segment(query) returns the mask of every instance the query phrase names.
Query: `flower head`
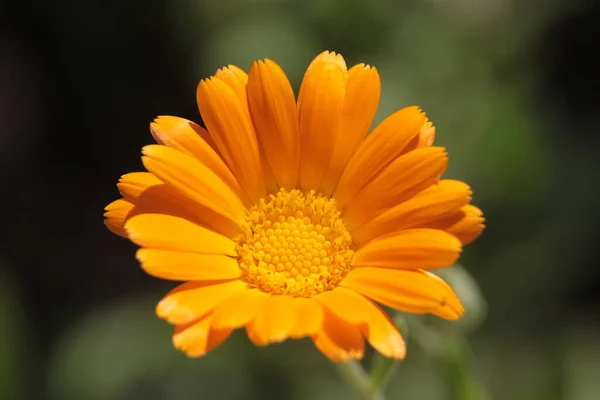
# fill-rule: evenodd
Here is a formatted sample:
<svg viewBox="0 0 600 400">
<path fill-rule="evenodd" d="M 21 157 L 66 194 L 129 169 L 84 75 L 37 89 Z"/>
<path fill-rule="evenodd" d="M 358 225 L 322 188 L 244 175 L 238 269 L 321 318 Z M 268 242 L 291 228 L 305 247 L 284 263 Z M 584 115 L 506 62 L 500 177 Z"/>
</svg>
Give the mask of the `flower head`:
<svg viewBox="0 0 600 400">
<path fill-rule="evenodd" d="M 143 163 L 148 171 L 125 174 L 117 185 L 123 197 L 106 206 L 105 223 L 109 229 L 141 246 L 136 255 L 146 273 L 160 278 L 183 282 L 163 298 L 157 306 L 157 315 L 175 325 L 173 344 L 191 356 L 202 356 L 223 342 L 234 329 L 243 327 L 256 346 L 293 338 L 309 337 L 328 358 L 337 361 L 363 357 L 365 339 L 378 351 L 388 357 L 404 358 L 406 345 L 390 318 L 376 303 L 411 313 L 430 313 L 446 319 L 458 319 L 465 311 L 453 290 L 429 270 L 454 264 L 463 246 L 476 238 L 483 228 L 482 212 L 470 203 L 471 189 L 461 181 L 439 180 L 447 165 L 446 149 L 432 146 L 436 130 L 419 107 L 406 107 L 389 116 L 367 136 L 379 102 L 380 80 L 376 68 L 360 64 L 348 69 L 341 55 L 324 51 L 307 68 L 296 103 L 292 88 L 282 69 L 272 60 L 254 62 L 248 73 L 229 65 L 198 85 L 197 102 L 207 130 L 189 120 L 168 116 L 158 117 L 150 127 L 157 144 L 143 148 Z"/>
</svg>

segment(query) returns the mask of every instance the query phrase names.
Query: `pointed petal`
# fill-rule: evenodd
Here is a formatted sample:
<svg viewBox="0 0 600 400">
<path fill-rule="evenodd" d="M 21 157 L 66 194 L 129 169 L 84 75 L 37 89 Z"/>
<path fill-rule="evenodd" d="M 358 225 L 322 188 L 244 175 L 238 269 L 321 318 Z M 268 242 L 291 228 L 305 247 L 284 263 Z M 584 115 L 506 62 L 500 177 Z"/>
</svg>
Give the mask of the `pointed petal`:
<svg viewBox="0 0 600 400">
<path fill-rule="evenodd" d="M 230 87 L 237 98 L 242 108 L 245 112 L 246 118 L 251 121 L 248 99 L 247 87 L 249 80 L 249 78 L 245 71 L 233 65 L 228 65 L 227 67 L 220 69 L 216 72 L 215 77 L 221 79 Z M 274 174 L 266 158 L 264 149 L 259 137 L 257 137 L 259 153 L 260 164 L 268 193 L 275 193 L 277 190 L 277 186 Z"/>
<path fill-rule="evenodd" d="M 215 328 L 223 329 L 224 328 L 238 328 L 244 326 L 253 321 L 261 308 L 264 301 L 268 299 L 269 295 L 256 289 L 249 289 L 232 296 L 218 305 L 213 312 L 213 319 L 212 323 Z"/>
<path fill-rule="evenodd" d="M 265 155 L 279 185 L 288 188 L 295 188 L 297 181 L 299 162 L 299 138 L 298 113 L 292 88 L 283 70 L 274 61 L 267 60 L 255 62 L 250 69 L 248 84 L 248 98 L 251 115 L 258 139 L 264 149 Z"/>
<path fill-rule="evenodd" d="M 421 271 L 431 279 L 435 281 L 442 287 L 447 291 L 455 295 L 453 296 L 449 296 L 448 301 L 444 303 L 439 307 L 431 311 L 431 313 L 439 317 L 450 320 L 455 320 L 461 317 L 464 313 L 464 309 L 458 298 L 454 293 L 451 287 L 442 279 L 438 276 L 430 272 L 426 271 Z"/>
<path fill-rule="evenodd" d="M 340 282 L 340 286 L 347 288 L 370 298 L 382 304 L 396 309 L 413 313 L 424 313 L 433 312 L 441 308 L 449 313 L 442 317 L 449 319 L 456 319 L 463 315 L 464 310 L 453 290 L 444 282 L 432 274 L 425 271 L 416 271 L 363 267 L 354 269 Z"/>
<path fill-rule="evenodd" d="M 374 218 L 388 209 L 409 199 L 423 190 L 438 182 L 441 175 L 446 170 L 448 158 L 444 148 L 438 147 L 429 147 L 412 151 L 398 158 L 391 163 L 363 188 L 346 208 L 343 216 L 345 221 L 350 229 Z"/>
<path fill-rule="evenodd" d="M 348 163 L 334 192 L 334 196 L 340 208 L 345 208 L 361 189 L 376 176 L 389 164 L 403 153 L 408 145 L 418 134 L 426 118 L 419 108 L 414 105 L 400 110 L 391 115 L 378 125 L 374 130 L 358 147 Z"/>
<path fill-rule="evenodd" d="M 402 337 L 388 315 L 375 304 L 361 295 L 342 287 L 338 287 L 331 291 L 324 292 L 316 296 L 316 300 L 323 304 L 327 309 L 351 325 L 360 325 L 363 333 L 371 345 L 382 354 L 387 357 L 401 359 L 405 357 L 406 353 L 406 345 Z"/>
<path fill-rule="evenodd" d="M 260 306 L 259 310 L 254 320 L 247 325 L 247 330 L 249 338 L 258 346 L 263 346 L 271 343 L 280 342 L 288 338 L 295 322 L 295 315 L 293 311 L 293 297 L 282 295 L 271 295 Z"/>
<path fill-rule="evenodd" d="M 105 226 L 112 232 L 120 236 L 127 238 L 127 233 L 124 228 L 124 224 L 129 217 L 135 205 L 124 199 L 119 199 L 114 201 L 105 207 L 104 219 Z"/>
<path fill-rule="evenodd" d="M 113 229 L 122 236 L 127 237 L 124 227 L 125 222 L 131 217 L 146 213 L 157 213 L 175 216 L 218 229 L 222 233 L 233 236 L 239 232 L 240 228 L 237 224 L 181 195 L 148 172 L 136 172 L 123 175 L 117 185 L 124 198 L 115 202 L 109 206 L 112 210 L 104 215 L 109 218 L 106 222 L 109 229 Z M 114 208 L 119 204 L 121 211 Z"/>
<path fill-rule="evenodd" d="M 468 204 L 463 207 L 461 211 L 464 215 L 460 220 L 446 229 L 446 231 L 457 237 L 461 242 L 464 245 L 468 244 L 475 240 L 482 232 L 485 227 L 484 223 L 483 212 L 475 206 Z"/>
<path fill-rule="evenodd" d="M 209 254 L 218 254 L 236 256 L 236 245 L 234 241 L 213 231 L 195 224 L 185 219 L 163 214 L 144 214 L 131 217 L 125 225 L 129 239 L 140 246 L 150 248 Z"/>
<path fill-rule="evenodd" d="M 238 195 L 242 199 L 246 202 L 250 201 L 242 189 L 231 171 L 219 155 L 210 144 L 203 140 L 203 136 L 209 135 L 206 130 L 193 122 L 182 118 L 169 116 L 158 116 L 150 126 L 152 134 L 158 142 L 182 152 L 199 160 L 212 171 Z"/>
<path fill-rule="evenodd" d="M 329 196 L 333 192 L 348 162 L 358 146 L 365 138 L 374 120 L 380 97 L 380 76 L 375 68 L 360 64 L 351 68 L 348 73 L 346 85 L 346 91 L 339 130 L 336 140 L 333 153 L 323 181 L 319 190 Z"/>
<path fill-rule="evenodd" d="M 298 102 L 300 141 L 300 186 L 301 190 L 317 189 L 324 176 L 333 153 L 341 120 L 346 84 L 346 70 L 341 67 L 340 56 L 333 53 L 323 53 L 311 63 L 306 72 L 300 90 Z"/>
<path fill-rule="evenodd" d="M 220 69 L 215 73 L 215 77 L 225 82 L 230 87 L 237 98 L 241 106 L 248 112 L 247 93 L 248 76 L 245 71 L 238 67 L 230 64 L 226 67 Z"/>
<path fill-rule="evenodd" d="M 364 353 L 364 341 L 359 328 L 346 322 L 328 310 L 324 310 L 324 321 L 322 327 L 312 338 L 315 345 L 322 353 L 334 362 L 344 362 L 353 359 L 361 359 Z"/>
<path fill-rule="evenodd" d="M 135 172 L 122 175 L 117 186 L 124 198 L 132 202 L 135 202 L 145 190 L 152 186 L 163 184 L 159 179 L 149 172 Z"/>
<path fill-rule="evenodd" d="M 145 167 L 162 181 L 173 188 L 181 194 L 239 224 L 243 223 L 245 209 L 237 195 L 216 175 L 200 161 L 178 151 L 165 146 L 151 145 L 143 148 L 144 157 L 142 159 Z"/>
<path fill-rule="evenodd" d="M 241 228 L 238 224 L 213 210 L 194 201 L 180 193 L 174 188 L 164 183 L 149 172 L 138 172 L 123 175 L 117 185 L 123 196 L 136 205 L 128 217 L 129 218 L 139 214 L 152 213 L 164 214 L 182 218 L 207 227 L 230 238 L 238 234 Z"/>
<path fill-rule="evenodd" d="M 418 147 L 427 147 L 432 146 L 435 139 L 436 129 L 432 122 L 427 119 L 426 120 L 421 129 L 419 133 L 419 138 Z"/>
<path fill-rule="evenodd" d="M 244 191 L 248 194 L 252 203 L 256 203 L 262 198 L 266 196 L 266 185 L 261 164 L 260 151 L 259 146 L 249 115 L 246 101 L 239 98 L 240 94 L 221 79 L 214 77 L 208 80 L 201 81 L 197 89 L 197 101 L 203 119 L 220 152 Z M 245 94 L 245 84 L 243 90 Z"/>
<path fill-rule="evenodd" d="M 137 259 L 139 260 L 144 271 L 153 276 L 163 279 L 182 281 L 211 281 L 236 279 L 240 277 L 240 270 L 237 261 L 233 258 L 218 254 L 205 254 L 155 249 L 139 249 L 136 254 Z"/>
<path fill-rule="evenodd" d="M 150 173 L 131 173 L 122 176 L 118 185 L 122 195 L 135 206 L 128 218 L 141 214 L 150 213 L 170 215 L 203 223 L 208 218 L 200 217 L 195 213 L 188 211 L 197 209 L 200 205 L 182 195 Z"/>
<path fill-rule="evenodd" d="M 184 325 L 177 325 L 174 330 L 173 339 L 173 343 L 176 348 L 184 352 L 189 357 L 201 357 L 217 347 L 228 338 L 233 329 L 224 329 L 220 330 L 211 328 L 212 315 L 208 315 L 200 319 Z"/>
<path fill-rule="evenodd" d="M 157 306 L 156 312 L 159 317 L 164 319 L 173 324 L 186 324 L 210 312 L 220 303 L 235 294 L 247 289 L 247 284 L 238 280 L 231 281 L 193 281 L 182 284 L 169 293 L 161 300 Z"/>
<path fill-rule="evenodd" d="M 192 128 L 199 137 L 206 143 L 220 156 L 220 154 L 212 138 L 207 130 L 201 126 L 191 121 L 188 121 L 192 126 Z M 172 147 L 170 143 L 171 143 L 172 139 L 161 134 L 153 128 L 151 123 L 150 131 L 157 144 L 168 146 Z M 178 120 L 187 121 L 182 118 L 171 116 L 158 116 L 154 121 L 156 124 L 157 119 L 164 118 L 168 119 L 171 118 Z"/>
<path fill-rule="evenodd" d="M 453 235 L 459 239 L 463 245 L 469 244 L 479 236 L 485 227 L 484 223 L 485 219 L 481 210 L 470 204 L 466 204 L 454 212 L 448 214 L 440 215 L 438 218 L 423 222 L 419 227 L 443 230 Z"/>
<path fill-rule="evenodd" d="M 331 51 L 325 50 L 314 58 L 309 65 L 308 70 L 315 64 L 320 63 L 325 63 L 334 64 L 338 66 L 342 71 L 347 72 L 347 66 L 344 59 L 342 55 Z"/>
<path fill-rule="evenodd" d="M 323 311 L 321 305 L 312 298 L 303 298 L 299 297 L 294 299 L 293 305 L 295 316 L 295 322 L 293 327 L 290 332 L 290 337 L 296 339 L 297 339 L 315 334 L 319 330 L 320 330 L 323 323 Z"/>
<path fill-rule="evenodd" d="M 456 262 L 461 251 L 461 242 L 454 236 L 441 230 L 420 228 L 422 229 L 412 229 L 395 232 L 371 241 L 356 252 L 352 260 L 352 266 L 362 266 L 401 269 L 428 269 L 446 267 Z"/>
<path fill-rule="evenodd" d="M 393 207 L 374 218 L 365 222 L 360 228 L 355 229 L 352 239 L 356 246 L 360 247 L 371 240 L 389 233 L 405 229 L 422 226 L 427 223 L 454 212 L 469 202 L 471 193 L 469 186 L 460 181 L 448 180 L 442 180 L 437 184 L 419 193 L 410 199 Z"/>
</svg>

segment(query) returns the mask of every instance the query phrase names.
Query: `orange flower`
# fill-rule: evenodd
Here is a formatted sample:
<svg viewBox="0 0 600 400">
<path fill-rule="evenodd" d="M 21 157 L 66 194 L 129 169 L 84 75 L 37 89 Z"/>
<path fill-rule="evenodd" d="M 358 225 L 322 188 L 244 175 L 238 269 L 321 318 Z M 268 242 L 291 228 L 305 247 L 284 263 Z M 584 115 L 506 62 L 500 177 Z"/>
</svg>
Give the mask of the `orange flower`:
<svg viewBox="0 0 600 400">
<path fill-rule="evenodd" d="M 469 204 L 471 192 L 466 183 L 440 179 L 447 165 L 446 149 L 432 146 L 436 130 L 418 107 L 406 107 L 388 117 L 367 136 L 380 99 L 380 80 L 376 69 L 361 63 L 348 70 L 341 55 L 324 51 L 307 68 L 297 102 L 289 82 L 281 68 L 271 60 L 254 62 L 248 74 L 230 65 L 197 86 L 197 103 L 208 130 L 186 119 L 168 116 L 158 117 L 151 125 L 151 132 L 158 144 L 143 148 L 143 162 L 148 172 L 129 173 L 121 177 L 118 187 L 123 197 L 106 207 L 106 227 L 141 246 L 136 255 L 147 273 L 166 280 L 184 281 L 157 304 L 157 315 L 175 325 L 173 343 L 191 357 L 202 356 L 223 342 L 235 328 L 245 327 L 249 338 L 258 346 L 293 338 L 311 337 L 318 349 L 335 362 L 362 358 L 365 339 L 385 357 L 404 358 L 405 342 L 388 316 L 375 302 L 410 313 L 431 313 L 446 319 L 458 319 L 465 311 L 449 285 L 428 270 L 454 264 L 463 245 L 477 238 L 484 226 L 480 210 Z"/>
</svg>

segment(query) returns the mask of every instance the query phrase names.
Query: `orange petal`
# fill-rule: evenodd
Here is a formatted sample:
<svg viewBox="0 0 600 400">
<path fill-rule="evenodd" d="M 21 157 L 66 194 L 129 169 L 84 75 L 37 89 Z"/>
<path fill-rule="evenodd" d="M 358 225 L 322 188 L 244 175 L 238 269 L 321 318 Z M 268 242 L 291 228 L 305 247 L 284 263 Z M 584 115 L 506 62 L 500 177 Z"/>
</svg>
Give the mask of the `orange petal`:
<svg viewBox="0 0 600 400">
<path fill-rule="evenodd" d="M 340 125 L 344 101 L 346 81 L 346 71 L 340 65 L 340 56 L 333 53 L 322 53 L 309 65 L 302 82 L 298 100 L 300 143 L 300 186 L 301 190 L 317 189 L 325 174 L 334 150 L 337 135 Z"/>
<path fill-rule="evenodd" d="M 159 179 L 149 172 L 134 172 L 123 175 L 119 180 L 117 187 L 124 198 L 132 202 L 138 199 L 143 192 L 150 187 L 163 184 Z"/>
<path fill-rule="evenodd" d="M 347 72 L 347 66 L 344 59 L 342 55 L 331 51 L 325 50 L 314 58 L 311 62 L 308 68 L 309 69 L 315 64 L 320 63 L 336 64 L 342 71 Z"/>
<path fill-rule="evenodd" d="M 169 322 L 175 324 L 186 324 L 196 319 L 213 310 L 216 306 L 229 297 L 244 290 L 247 290 L 247 284 L 238 280 L 232 281 L 206 281 L 202 282 L 196 281 L 187 282 L 179 286 L 169 293 L 157 305 L 156 312 L 159 317 L 165 319 Z"/>
<path fill-rule="evenodd" d="M 293 305 L 295 316 L 295 322 L 293 327 L 290 332 L 290 337 L 296 339 L 315 334 L 322 326 L 324 317 L 322 307 L 313 298 L 303 298 L 299 297 L 294 299 Z"/>
<path fill-rule="evenodd" d="M 279 185 L 288 188 L 294 188 L 297 182 L 299 162 L 299 138 L 298 113 L 292 88 L 283 70 L 273 61 L 268 59 L 253 63 L 249 71 L 248 90 L 248 100 L 252 118 L 258 139 L 264 149 L 265 155 Z"/>
<path fill-rule="evenodd" d="M 227 67 L 220 69 L 216 72 L 215 77 L 224 81 L 233 91 L 245 113 L 248 120 L 251 120 L 248 101 L 247 86 L 249 78 L 245 71 L 233 65 L 228 65 Z M 277 183 L 273 172 L 266 158 L 263 144 L 258 140 L 259 153 L 260 163 L 266 186 L 268 193 L 272 194 L 277 192 Z"/>
<path fill-rule="evenodd" d="M 104 222 L 107 228 L 112 232 L 120 236 L 127 238 L 127 233 L 124 228 L 124 224 L 129 217 L 135 205 L 124 199 L 118 199 L 106 206 L 104 215 L 105 219 Z"/>
<path fill-rule="evenodd" d="M 215 77 L 208 80 L 204 80 L 199 83 L 197 90 L 197 101 L 203 119 L 220 152 L 234 174 L 243 190 L 247 193 L 253 203 L 258 203 L 260 199 L 265 197 L 267 193 L 261 162 L 259 145 L 247 109 L 247 103 L 241 100 L 238 93 L 222 79 Z"/>
<path fill-rule="evenodd" d="M 218 70 L 214 76 L 224 81 L 233 91 L 245 113 L 247 119 L 251 121 L 249 110 L 248 97 L 247 93 L 248 75 L 241 69 L 233 65 L 228 65 L 228 66 Z M 273 193 L 277 192 L 277 186 L 273 172 L 266 158 L 262 144 L 258 141 L 260 164 L 267 188 L 268 193 Z"/>
<path fill-rule="evenodd" d="M 211 145 L 202 138 L 209 134 L 206 130 L 193 122 L 182 118 L 170 116 L 158 116 L 150 126 L 151 131 L 157 142 L 178 150 L 199 160 L 210 169 L 240 197 L 245 201 L 249 201 L 246 195 L 241 189 L 237 181 L 231 171 Z"/>
<path fill-rule="evenodd" d="M 163 214 L 144 214 L 131 217 L 125 225 L 129 239 L 140 246 L 158 249 L 211 254 L 219 254 L 233 256 L 237 256 L 236 245 L 234 241 L 213 231 L 195 224 L 185 219 Z"/>
<path fill-rule="evenodd" d="M 400 310 L 415 313 L 422 313 L 433 312 L 441 308 L 448 312 L 444 318 L 451 319 L 456 319 L 463 315 L 464 310 L 453 290 L 444 282 L 431 273 L 419 270 L 414 271 L 391 269 L 365 267 L 352 269 L 345 278 L 340 282 L 340 286 L 344 287 L 359 293 L 387 306 Z"/>
<path fill-rule="evenodd" d="M 293 297 L 284 295 L 271 295 L 260 305 L 258 312 L 254 320 L 247 325 L 247 330 L 248 336 L 256 346 L 262 346 L 276 342 L 280 342 L 288 338 L 295 322 L 295 315 L 293 308 Z"/>
<path fill-rule="evenodd" d="M 443 180 L 438 183 L 419 193 L 410 199 L 391 208 L 373 219 L 369 220 L 362 226 L 354 230 L 352 239 L 356 246 L 360 247 L 371 240 L 389 233 L 422 225 L 456 211 L 469 202 L 471 193 L 469 186 L 462 182 L 453 180 Z"/>
<path fill-rule="evenodd" d="M 212 323 L 215 328 L 237 328 L 245 325 L 253 321 L 262 305 L 269 295 L 256 289 L 249 289 L 232 296 L 218 305 L 213 312 L 213 319 Z"/>
<path fill-rule="evenodd" d="M 419 138 L 418 147 L 427 147 L 432 146 L 435 138 L 436 129 L 432 122 L 427 119 L 426 120 L 421 129 L 419 133 Z"/>
<path fill-rule="evenodd" d="M 350 229 L 376 217 L 384 211 L 407 200 L 423 190 L 438 182 L 441 175 L 447 167 L 447 155 L 444 148 L 438 147 L 429 147 L 412 151 L 398 158 L 391 163 L 363 188 L 346 208 L 344 219 Z"/>
<path fill-rule="evenodd" d="M 165 184 L 160 184 L 149 188 L 142 193 L 135 203 L 135 207 L 130 216 L 149 213 L 169 215 L 191 221 L 197 224 L 204 226 L 231 238 L 238 234 L 241 228 L 239 224 L 217 212 L 186 197 L 175 191 L 174 188 Z"/>
<path fill-rule="evenodd" d="M 346 91 L 340 124 L 333 153 L 323 181 L 320 187 L 320 191 L 328 195 L 332 193 L 337 185 L 340 177 L 349 160 L 359 145 L 365 138 L 374 120 L 380 97 L 380 78 L 376 68 L 360 64 L 351 68 L 348 72 L 346 86 Z"/>
<path fill-rule="evenodd" d="M 359 328 L 346 322 L 328 310 L 324 310 L 324 320 L 321 329 L 311 337 L 315 345 L 323 354 L 333 361 L 338 362 L 344 362 L 353 359 L 361 359 L 364 353 L 364 341 Z"/>
<path fill-rule="evenodd" d="M 240 271 L 238 263 L 234 258 L 219 254 L 204 254 L 185 252 L 154 249 L 139 249 L 136 254 L 137 258 L 140 262 L 143 269 L 149 274 L 156 277 L 164 279 L 182 281 L 210 281 L 236 279 L 240 277 Z"/>
<path fill-rule="evenodd" d="M 144 157 L 142 159 L 146 168 L 164 182 L 186 197 L 220 214 L 234 222 L 240 224 L 244 221 L 245 209 L 237 195 L 211 170 L 198 160 L 171 148 L 157 145 L 150 145 L 143 148 Z"/>
<path fill-rule="evenodd" d="M 196 135 L 200 136 L 200 138 L 212 148 L 216 153 L 220 155 L 212 138 L 207 130 L 201 126 L 191 121 L 188 121 L 192 127 Z M 150 131 L 157 144 L 164 145 L 172 147 L 170 143 L 173 139 L 160 134 L 157 130 L 153 129 L 153 123 L 151 123 Z M 167 118 L 173 118 L 174 120 L 178 120 L 187 121 L 183 118 L 171 116 L 158 116 L 154 122 L 156 123 L 158 119 Z"/>
<path fill-rule="evenodd" d="M 485 227 L 483 215 L 482 211 L 478 208 L 470 204 L 466 204 L 457 211 L 447 214 L 441 215 L 436 219 L 424 222 L 420 226 L 433 229 L 443 230 L 453 235 L 459 239 L 463 245 L 470 243 L 478 237 Z"/>
<path fill-rule="evenodd" d="M 229 220 L 182 196 L 166 185 L 152 174 L 147 172 L 138 172 L 122 175 L 117 186 L 125 199 L 116 202 L 109 207 L 113 208 L 119 205 L 126 208 L 119 212 L 115 209 L 105 215 L 109 218 L 106 222 L 107 226 L 116 233 L 122 236 L 127 237 L 124 227 L 125 222 L 133 216 L 146 213 L 160 213 L 180 217 L 206 225 L 218 227 L 220 232 L 233 236 L 239 232 L 239 226 Z"/>
<path fill-rule="evenodd" d="M 335 314 L 340 318 L 352 325 L 360 325 L 363 333 L 371 345 L 382 354 L 387 357 L 401 359 L 405 357 L 406 353 L 406 345 L 402 337 L 388 315 L 375 304 L 361 295 L 342 287 L 338 287 L 331 291 L 324 292 L 316 296 L 316 300 L 323 304 L 328 310 Z"/>
<path fill-rule="evenodd" d="M 194 201 L 178 192 L 172 187 L 165 184 L 149 172 L 138 172 L 122 175 L 118 185 L 119 189 L 125 198 L 135 204 L 133 211 L 129 214 L 128 218 L 137 215 L 147 213 L 157 213 L 170 215 L 186 219 L 210 228 L 229 237 L 234 237 L 241 229 L 239 225 L 220 214 Z"/>
<path fill-rule="evenodd" d="M 238 67 L 230 64 L 226 67 L 220 69 L 215 73 L 215 77 L 225 82 L 230 87 L 237 98 L 241 106 L 248 112 L 247 91 L 248 76 L 245 71 Z"/>
<path fill-rule="evenodd" d="M 449 301 L 448 301 L 430 312 L 435 315 L 442 318 L 450 320 L 455 320 L 461 317 L 464 313 L 464 309 L 457 296 L 455 295 L 453 296 L 449 296 Z M 432 273 L 425 271 L 421 271 L 425 274 L 433 280 L 434 280 L 448 292 L 454 293 L 451 287 L 442 279 L 438 276 Z"/>
<path fill-rule="evenodd" d="M 205 219 L 203 214 L 201 218 L 197 218 L 197 214 L 189 211 L 197 209 L 200 205 L 183 196 L 170 187 L 159 180 L 149 173 L 133 173 L 122 176 L 118 185 L 119 189 L 125 198 L 136 206 L 127 218 L 130 218 L 136 215 L 147 213 L 153 213 L 170 215 L 203 223 Z M 226 219 L 221 216 L 221 220 Z M 147 177 L 153 177 L 151 180 Z"/>
<path fill-rule="evenodd" d="M 173 343 L 176 348 L 186 353 L 187 357 L 200 357 L 217 347 L 228 338 L 233 329 L 217 329 L 211 328 L 212 315 L 207 315 L 199 320 L 183 325 L 177 325 L 174 330 L 173 339 Z"/>
<path fill-rule="evenodd" d="M 426 118 L 418 107 L 412 106 L 400 110 L 390 116 L 378 125 L 374 130 L 359 146 L 349 161 L 342 175 L 335 191 L 334 196 L 340 208 L 345 208 L 362 188 L 376 176 L 390 163 L 401 155 L 409 144 L 418 134 Z"/>
<path fill-rule="evenodd" d="M 446 267 L 456 262 L 461 251 L 461 242 L 454 236 L 441 230 L 429 229 L 410 229 L 392 233 L 374 240 L 365 245 L 357 251 L 352 259 L 352 266 L 362 266 L 386 268 L 411 269 L 428 269 Z"/>
<path fill-rule="evenodd" d="M 481 233 L 485 227 L 484 223 L 483 212 L 475 206 L 469 204 L 464 206 L 461 210 L 464 215 L 459 221 L 446 229 L 446 231 L 454 235 L 465 245 L 470 243 L 476 239 Z"/>
</svg>

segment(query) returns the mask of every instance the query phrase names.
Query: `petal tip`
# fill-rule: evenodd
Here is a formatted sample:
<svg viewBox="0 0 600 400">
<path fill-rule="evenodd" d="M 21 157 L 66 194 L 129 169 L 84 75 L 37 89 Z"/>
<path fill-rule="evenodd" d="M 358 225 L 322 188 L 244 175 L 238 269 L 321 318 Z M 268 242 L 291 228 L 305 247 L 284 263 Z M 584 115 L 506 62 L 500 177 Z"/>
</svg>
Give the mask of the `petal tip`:
<svg viewBox="0 0 600 400">
<path fill-rule="evenodd" d="M 165 320 L 170 323 L 174 324 L 187 322 L 195 317 L 190 315 L 190 318 L 183 318 L 183 315 L 181 315 L 181 310 L 175 310 L 178 304 L 175 300 L 168 296 L 159 301 L 155 309 L 155 312 L 158 317 Z"/>
<path fill-rule="evenodd" d="M 151 158 L 157 154 L 163 146 L 158 144 L 151 144 L 143 147 L 141 151 L 143 155 Z"/>
</svg>

